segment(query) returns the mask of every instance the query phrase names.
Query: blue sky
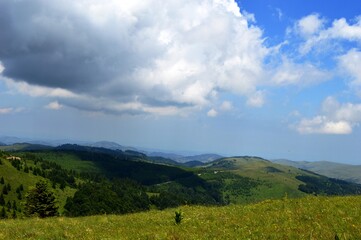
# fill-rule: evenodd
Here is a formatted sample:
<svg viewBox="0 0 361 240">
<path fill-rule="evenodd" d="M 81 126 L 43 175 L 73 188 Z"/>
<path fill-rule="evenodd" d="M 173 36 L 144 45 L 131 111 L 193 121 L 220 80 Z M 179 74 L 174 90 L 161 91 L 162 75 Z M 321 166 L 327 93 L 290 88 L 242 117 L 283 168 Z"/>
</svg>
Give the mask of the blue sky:
<svg viewBox="0 0 361 240">
<path fill-rule="evenodd" d="M 174 0 L 165 2 L 160 0 L 123 2 L 114 0 L 105 2 L 100 0 L 58 1 L 33 0 L 29 1 L 0 0 L 0 137 L 5 135 L 41 139 L 62 139 L 91 141 L 108 140 L 127 145 L 178 151 L 211 152 L 227 155 L 255 155 L 267 158 L 283 158 L 312 161 L 323 160 L 360 164 L 361 116 L 361 3 L 356 0 L 322 2 L 307 0 L 284 1 L 272 0 L 235 1 L 231 0 Z"/>
</svg>

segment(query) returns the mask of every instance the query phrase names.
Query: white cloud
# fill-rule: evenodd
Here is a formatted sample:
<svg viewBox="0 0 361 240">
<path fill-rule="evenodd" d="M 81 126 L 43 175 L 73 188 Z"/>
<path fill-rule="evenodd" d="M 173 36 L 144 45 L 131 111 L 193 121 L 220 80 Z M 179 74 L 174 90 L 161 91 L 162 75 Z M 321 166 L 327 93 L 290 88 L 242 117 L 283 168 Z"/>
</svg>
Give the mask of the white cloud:
<svg viewBox="0 0 361 240">
<path fill-rule="evenodd" d="M 7 114 L 12 112 L 13 110 L 13 108 L 0 108 L 0 114 Z"/>
<path fill-rule="evenodd" d="M 0 114 L 4 114 L 17 113 L 24 111 L 24 108 L 20 107 L 16 108 L 8 107 L 6 108 L 0 108 Z"/>
<path fill-rule="evenodd" d="M 277 86 L 282 86 L 293 85 L 302 86 L 304 87 L 314 85 L 327 80 L 330 79 L 332 74 L 329 71 L 323 70 L 316 66 L 311 63 L 307 63 L 298 64 L 294 62 L 290 59 L 284 56 L 283 55 L 280 65 L 272 70 L 275 72 L 268 74 L 273 77 L 271 77 L 271 83 Z"/>
<path fill-rule="evenodd" d="M 5 68 L 4 67 L 2 64 L 1 60 L 0 63 L 0 75 L 2 73 Z"/>
<path fill-rule="evenodd" d="M 355 86 L 357 87 L 361 86 L 361 52 L 355 49 L 352 49 L 343 55 L 338 58 L 338 62 L 339 66 L 341 72 L 346 74 L 347 75 L 351 78 L 351 86 Z"/>
<path fill-rule="evenodd" d="M 12 12 L 13 19 L 6 19 L 9 14 L 4 14 L 0 24 L 2 31 L 0 38 L 0 44 L 5 51 L 0 50 L 0 58 L 5 68 L 3 72 L 8 87 L 35 97 L 41 96 L 63 98 L 59 103 L 81 109 L 110 109 L 109 105 L 100 105 L 112 102 L 120 108 L 111 108 L 121 114 L 124 109 L 135 109 L 140 112 L 152 112 L 162 114 L 166 111 L 182 113 L 191 109 L 200 109 L 214 105 L 214 96 L 220 91 L 248 97 L 251 104 L 257 106 L 262 105 L 257 91 L 264 78 L 264 62 L 270 50 L 265 46 L 261 28 L 249 24 L 255 20 L 251 14 L 242 15 L 235 0 L 178 0 L 168 1 L 156 0 L 146 1 L 134 0 L 128 3 L 116 0 L 104 1 L 100 0 L 52 1 L 35 0 L 30 3 L 25 1 L 4 1 L 0 3 L 1 12 Z M 81 99 L 87 96 L 88 102 Z M 15 24 L 7 24 L 10 20 Z"/>
<path fill-rule="evenodd" d="M 345 18 L 341 18 L 333 21 L 332 26 L 323 29 L 319 31 L 315 30 L 309 29 L 313 34 L 307 38 L 305 43 L 300 47 L 300 51 L 302 54 L 306 54 L 316 47 L 316 46 L 320 46 L 326 42 L 332 40 L 341 40 L 354 41 L 360 43 L 361 41 L 361 18 L 358 18 L 354 24 L 348 24 Z"/>
<path fill-rule="evenodd" d="M 281 21 L 283 17 L 284 14 L 283 13 L 281 9 L 279 8 L 275 8 L 275 9 L 277 13 L 278 19 Z"/>
<path fill-rule="evenodd" d="M 207 114 L 208 117 L 215 117 L 219 114 L 218 113 L 215 109 L 212 109 L 208 111 Z"/>
<path fill-rule="evenodd" d="M 311 134 L 315 133 L 326 134 L 348 134 L 352 133 L 354 127 L 358 126 L 361 121 L 361 104 L 346 103 L 342 104 L 332 97 L 327 97 L 324 101 L 322 105 L 322 113 L 319 115 L 309 119 L 305 118 L 300 121 L 296 126 L 297 131 L 303 134 Z"/>
<path fill-rule="evenodd" d="M 322 20 L 318 14 L 313 14 L 306 16 L 299 20 L 296 25 L 297 31 L 304 37 L 309 37 L 317 33 L 323 28 L 324 20 Z"/>
<path fill-rule="evenodd" d="M 229 111 L 233 109 L 233 106 L 231 102 L 229 101 L 225 101 L 221 104 L 220 109 L 220 110 L 225 111 Z"/>
<path fill-rule="evenodd" d="M 63 107 L 62 105 L 57 102 L 59 101 L 55 101 L 53 102 L 52 102 L 45 106 L 45 108 L 53 110 L 58 110 L 62 108 Z"/>
<path fill-rule="evenodd" d="M 9 89 L 34 97 L 54 97 L 73 98 L 77 96 L 77 95 L 65 89 L 58 88 L 54 88 L 39 86 L 28 84 L 29 83 L 23 81 L 19 82 L 13 80 L 9 78 L 5 78 L 0 76 L 0 80 L 3 80 Z"/>
<path fill-rule="evenodd" d="M 249 96 L 248 100 L 247 101 L 247 105 L 253 107 L 262 107 L 264 105 L 265 101 L 265 96 L 264 92 L 260 91 L 256 92 L 253 95 Z"/>
<path fill-rule="evenodd" d="M 316 117 L 309 119 L 302 119 L 298 125 L 297 127 L 297 131 L 303 134 L 313 134 L 317 133 L 322 134 L 348 134 L 352 132 L 352 129 L 351 124 L 345 121 L 340 121 L 336 122 L 328 120 L 327 117 L 323 116 L 316 116 Z"/>
</svg>

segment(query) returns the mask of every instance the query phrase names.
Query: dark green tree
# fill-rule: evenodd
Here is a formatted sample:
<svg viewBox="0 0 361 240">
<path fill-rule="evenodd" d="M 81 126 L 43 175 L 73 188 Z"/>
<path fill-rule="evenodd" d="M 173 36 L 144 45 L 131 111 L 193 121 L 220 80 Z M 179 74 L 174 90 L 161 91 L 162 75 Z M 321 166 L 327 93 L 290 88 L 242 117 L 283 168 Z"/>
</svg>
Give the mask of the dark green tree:
<svg viewBox="0 0 361 240">
<path fill-rule="evenodd" d="M 9 182 L 7 185 L 7 189 L 10 193 L 11 189 L 11 186 Z"/>
<path fill-rule="evenodd" d="M 4 185 L 2 190 L 2 194 L 7 195 L 8 193 L 7 185 Z"/>
<path fill-rule="evenodd" d="M 46 182 L 44 181 L 39 181 L 34 189 L 31 189 L 28 193 L 26 197 L 25 210 L 26 215 L 29 216 L 37 216 L 43 218 L 47 217 L 56 216 L 58 213 L 58 207 L 56 204 L 56 200 L 53 192 L 50 191 Z"/>
<path fill-rule="evenodd" d="M 20 191 L 17 195 L 18 200 L 22 200 L 22 195 Z"/>
<path fill-rule="evenodd" d="M 17 218 L 16 210 L 14 208 L 12 212 L 12 217 L 13 219 Z"/>
<path fill-rule="evenodd" d="M 5 200 L 3 194 L 1 194 L 0 197 L 0 205 L 3 206 L 5 205 Z"/>
<path fill-rule="evenodd" d="M 0 219 L 4 219 L 8 217 L 7 216 L 6 212 L 5 207 L 3 207 L 0 213 Z"/>
<path fill-rule="evenodd" d="M 5 182 L 3 177 L 1 177 L 0 182 L 2 184 L 6 183 Z"/>
</svg>

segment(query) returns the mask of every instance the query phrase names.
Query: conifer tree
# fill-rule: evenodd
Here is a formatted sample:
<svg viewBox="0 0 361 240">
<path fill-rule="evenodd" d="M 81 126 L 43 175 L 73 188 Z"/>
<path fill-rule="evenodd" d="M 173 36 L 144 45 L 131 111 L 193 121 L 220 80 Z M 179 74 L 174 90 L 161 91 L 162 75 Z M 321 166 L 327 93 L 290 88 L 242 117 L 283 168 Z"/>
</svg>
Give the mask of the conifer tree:
<svg viewBox="0 0 361 240">
<path fill-rule="evenodd" d="M 49 191 L 48 188 L 47 183 L 44 181 L 39 181 L 34 189 L 31 189 L 28 193 L 26 197 L 25 210 L 26 215 L 31 216 L 37 216 L 43 218 L 47 217 L 56 216 L 58 213 L 58 208 L 56 205 L 56 201 L 53 192 Z"/>
<path fill-rule="evenodd" d="M 0 182 L 2 184 L 6 183 L 5 182 L 3 177 L 1 177 Z"/>
<path fill-rule="evenodd" d="M 4 185 L 3 187 L 2 194 L 7 195 L 8 193 L 7 185 Z"/>
<path fill-rule="evenodd" d="M 0 213 L 0 218 L 3 219 L 7 218 L 7 216 L 6 212 L 5 207 L 3 207 Z"/>
<path fill-rule="evenodd" d="M 17 195 L 18 200 L 22 200 L 22 195 L 20 191 Z"/>
<path fill-rule="evenodd" d="M 3 206 L 5 205 L 5 200 L 3 194 L 1 194 L 0 197 L 0 205 Z"/>
</svg>

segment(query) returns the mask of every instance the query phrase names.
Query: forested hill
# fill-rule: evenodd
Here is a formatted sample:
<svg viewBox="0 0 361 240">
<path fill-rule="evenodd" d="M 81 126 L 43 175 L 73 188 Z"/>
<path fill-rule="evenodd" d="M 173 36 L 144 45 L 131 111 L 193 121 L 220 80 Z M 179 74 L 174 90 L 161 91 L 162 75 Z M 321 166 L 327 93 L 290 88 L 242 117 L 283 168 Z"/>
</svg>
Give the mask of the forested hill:
<svg viewBox="0 0 361 240">
<path fill-rule="evenodd" d="M 261 158 L 244 156 L 219 159 L 200 167 L 192 167 L 180 166 L 165 158 L 156 158 L 131 150 L 125 151 L 68 144 L 54 148 L 40 149 L 23 149 L 1 153 L 0 177 L 4 178 L 5 185 L 10 184 L 13 188 L 9 190 L 10 194 L 3 194 L 4 210 L 8 218 L 14 210 L 17 215 L 23 214 L 21 208 L 12 206 L 24 206 L 26 192 L 39 180 L 46 179 L 56 194 L 60 204 L 59 213 L 71 216 L 88 215 L 103 213 L 114 213 L 119 214 L 146 210 L 150 208 L 162 209 L 182 205 L 225 205 L 231 203 L 248 203 L 257 202 L 268 199 L 279 199 L 285 196 L 294 198 L 309 195 L 338 195 L 361 194 L 361 189 L 359 185 L 333 179 L 292 167 L 279 165 Z M 22 183 L 24 190 L 16 190 Z"/>
</svg>

